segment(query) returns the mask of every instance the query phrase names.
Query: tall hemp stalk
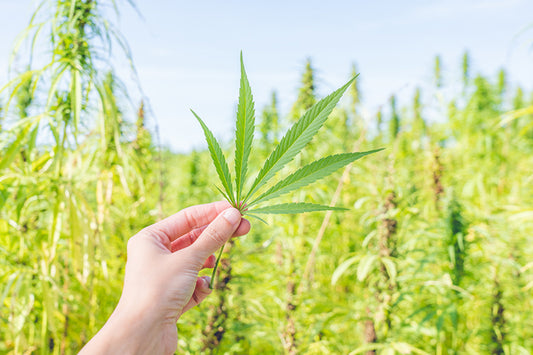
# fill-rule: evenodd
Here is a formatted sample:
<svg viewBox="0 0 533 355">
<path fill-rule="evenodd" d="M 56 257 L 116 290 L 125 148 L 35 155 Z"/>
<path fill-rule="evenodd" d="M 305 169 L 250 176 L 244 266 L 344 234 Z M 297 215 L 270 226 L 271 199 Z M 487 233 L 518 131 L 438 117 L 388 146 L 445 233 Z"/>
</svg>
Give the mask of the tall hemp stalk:
<svg viewBox="0 0 533 355">
<path fill-rule="evenodd" d="M 105 185 L 99 177 L 101 167 L 93 164 L 104 152 L 93 149 L 96 136 L 107 150 L 106 127 L 120 117 L 106 109 L 114 99 L 114 93 L 104 91 L 104 78 L 98 74 L 108 67 L 105 52 L 109 53 L 113 43 L 123 46 L 128 57 L 127 48 L 116 30 L 102 13 L 102 5 L 116 5 L 114 1 L 79 0 L 41 1 L 28 26 L 17 40 L 13 54 L 27 54 L 19 49 L 26 43 L 30 43 L 28 68 L 9 81 L 0 92 L 6 99 L 5 114 L 9 122 L 10 134 L 2 147 L 3 152 L 0 164 L 3 190 L 19 201 L 16 209 L 2 208 L 2 218 L 12 221 L 11 226 L 2 237 L 16 240 L 17 260 L 11 260 L 7 267 L 14 270 L 13 279 L 20 286 L 5 289 L 11 300 L 6 305 L 15 323 L 7 334 L 15 353 L 37 350 L 41 353 L 69 353 L 80 347 L 102 323 L 102 315 L 96 310 L 105 305 L 106 312 L 114 300 L 99 300 L 102 289 L 99 284 L 115 266 L 105 262 L 107 240 L 99 226 L 104 223 L 100 207 L 113 193 L 109 184 Z M 122 143 L 118 139 L 111 149 L 120 152 Z M 87 194 L 87 186 L 96 190 L 96 198 Z M 124 187 L 133 178 L 123 175 Z M 127 171 L 132 165 L 127 161 L 122 170 Z M 10 249 L 2 249 L 9 261 Z M 34 60 L 36 52 L 47 53 Z M 97 121 L 97 111 L 105 111 Z M 120 286 L 115 284 L 111 290 L 118 291 Z M 14 101 L 18 110 L 10 109 Z M 29 267 L 20 268 L 21 263 Z"/>
</svg>

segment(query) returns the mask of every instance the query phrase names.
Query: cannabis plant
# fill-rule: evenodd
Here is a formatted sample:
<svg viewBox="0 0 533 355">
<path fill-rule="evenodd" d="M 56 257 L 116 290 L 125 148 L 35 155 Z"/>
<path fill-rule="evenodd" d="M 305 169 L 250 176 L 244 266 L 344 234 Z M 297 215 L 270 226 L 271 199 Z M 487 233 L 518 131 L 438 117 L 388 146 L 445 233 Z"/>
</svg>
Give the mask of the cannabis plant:
<svg viewBox="0 0 533 355">
<path fill-rule="evenodd" d="M 257 215 L 266 214 L 293 214 L 306 212 L 332 210 L 345 210 L 345 208 L 302 202 L 296 203 L 286 203 L 263 206 L 258 205 L 296 190 L 325 177 L 348 164 L 366 155 L 376 152 L 382 149 L 361 152 L 345 153 L 333 155 L 320 159 L 302 167 L 264 191 L 261 189 L 309 143 L 322 126 L 346 90 L 354 82 L 355 76 L 343 86 L 315 104 L 289 129 L 267 159 L 249 187 L 245 189 L 248 170 L 248 161 L 253 143 L 255 124 L 255 113 L 252 93 L 245 70 L 241 53 L 241 74 L 238 107 L 237 111 L 235 147 L 235 179 L 234 181 L 220 145 L 213 134 L 198 115 L 191 110 L 194 115 L 202 126 L 211 156 L 222 187 L 216 186 L 227 201 L 244 215 L 264 221 Z M 215 274 L 221 252 L 219 253 L 213 275 Z"/>
</svg>

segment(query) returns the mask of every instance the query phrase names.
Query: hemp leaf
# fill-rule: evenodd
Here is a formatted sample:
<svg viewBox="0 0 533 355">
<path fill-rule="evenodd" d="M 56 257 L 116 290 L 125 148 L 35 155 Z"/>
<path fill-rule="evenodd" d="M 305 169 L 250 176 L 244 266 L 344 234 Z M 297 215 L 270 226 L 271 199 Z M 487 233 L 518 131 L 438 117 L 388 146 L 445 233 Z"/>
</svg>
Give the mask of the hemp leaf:
<svg viewBox="0 0 533 355">
<path fill-rule="evenodd" d="M 379 149 L 362 152 L 344 153 L 327 156 L 300 168 L 265 191 L 261 193 L 261 189 L 312 140 L 324 123 L 344 93 L 357 77 L 354 77 L 343 86 L 315 104 L 289 129 L 267 159 L 248 190 L 244 190 L 248 169 L 248 162 L 252 148 L 255 125 L 255 113 L 252 93 L 243 62 L 243 57 L 241 52 L 240 61 L 241 74 L 235 136 L 235 180 L 233 180 L 226 160 L 220 145 L 213 134 L 198 115 L 191 110 L 202 127 L 214 165 L 222 187 L 217 187 L 226 200 L 243 214 L 264 221 L 257 215 L 266 214 L 291 214 L 318 211 L 332 210 L 337 211 L 346 210 L 345 208 L 309 203 L 288 203 L 260 206 L 255 206 L 306 186 L 331 174 L 335 171 L 365 156 L 383 150 Z M 222 252 L 219 253 L 213 274 L 214 276 Z"/>
</svg>

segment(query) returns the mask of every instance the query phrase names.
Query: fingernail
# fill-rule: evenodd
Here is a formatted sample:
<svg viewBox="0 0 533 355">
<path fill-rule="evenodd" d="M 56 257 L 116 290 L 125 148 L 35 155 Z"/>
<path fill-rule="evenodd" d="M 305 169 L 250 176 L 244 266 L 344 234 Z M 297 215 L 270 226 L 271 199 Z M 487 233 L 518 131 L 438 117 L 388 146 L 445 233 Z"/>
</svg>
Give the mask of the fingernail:
<svg viewBox="0 0 533 355">
<path fill-rule="evenodd" d="M 241 215 L 239 211 L 237 209 L 233 208 L 228 208 L 223 212 L 223 216 L 230 224 L 234 225 L 240 221 L 241 219 Z"/>
<path fill-rule="evenodd" d="M 201 278 L 203 283 L 202 288 L 209 289 L 209 286 L 211 281 L 211 277 L 209 276 L 204 276 L 202 277 Z"/>
</svg>

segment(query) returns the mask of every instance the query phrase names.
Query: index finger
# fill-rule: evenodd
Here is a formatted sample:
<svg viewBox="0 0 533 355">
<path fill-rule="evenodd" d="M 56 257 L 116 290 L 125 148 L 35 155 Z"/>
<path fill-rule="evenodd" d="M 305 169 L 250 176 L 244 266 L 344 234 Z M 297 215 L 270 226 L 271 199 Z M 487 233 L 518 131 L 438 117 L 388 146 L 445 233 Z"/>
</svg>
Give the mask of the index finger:
<svg viewBox="0 0 533 355">
<path fill-rule="evenodd" d="M 232 206 L 226 201 L 219 201 L 211 203 L 188 207 L 148 227 L 147 230 L 165 235 L 168 239 L 171 242 L 194 229 L 208 225 L 213 220 L 223 211 Z"/>
</svg>

